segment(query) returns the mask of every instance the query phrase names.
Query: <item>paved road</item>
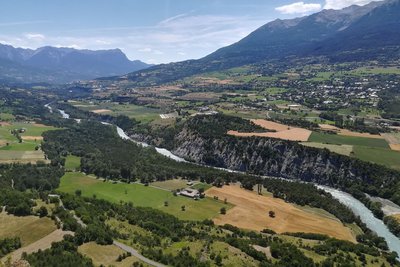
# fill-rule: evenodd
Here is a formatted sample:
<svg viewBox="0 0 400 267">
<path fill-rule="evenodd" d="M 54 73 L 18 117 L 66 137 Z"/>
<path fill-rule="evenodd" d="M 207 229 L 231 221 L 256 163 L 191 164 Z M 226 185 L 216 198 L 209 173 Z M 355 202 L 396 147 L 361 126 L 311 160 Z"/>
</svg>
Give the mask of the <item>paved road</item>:
<svg viewBox="0 0 400 267">
<path fill-rule="evenodd" d="M 113 243 L 116 246 L 123 250 L 132 254 L 132 256 L 133 256 L 148 264 L 152 266 L 159 267 L 166 267 L 166 266 L 162 264 L 151 260 L 147 258 L 142 255 L 136 250 L 131 247 L 119 242 L 114 240 Z"/>
</svg>

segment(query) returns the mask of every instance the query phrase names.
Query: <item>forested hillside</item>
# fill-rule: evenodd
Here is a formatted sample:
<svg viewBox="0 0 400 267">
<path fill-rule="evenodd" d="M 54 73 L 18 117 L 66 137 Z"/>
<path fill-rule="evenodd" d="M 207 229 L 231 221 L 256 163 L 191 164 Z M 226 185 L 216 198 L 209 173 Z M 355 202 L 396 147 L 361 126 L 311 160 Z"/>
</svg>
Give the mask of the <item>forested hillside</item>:
<svg viewBox="0 0 400 267">
<path fill-rule="evenodd" d="M 362 161 L 320 149 L 305 147 L 297 143 L 278 139 L 254 137 L 238 138 L 224 134 L 217 136 L 213 133 L 223 131 L 234 130 L 251 126 L 250 122 L 241 119 L 241 126 L 232 128 L 226 121 L 231 120 L 226 116 L 197 116 L 179 124 L 168 128 L 139 129 L 140 134 L 136 135 L 147 141 L 153 141 L 160 145 L 164 145 L 178 155 L 189 159 L 197 163 L 204 164 L 261 175 L 273 176 L 328 185 L 341 188 L 347 191 L 361 191 L 391 199 L 395 203 L 400 203 L 399 186 L 400 173 L 382 166 Z"/>
</svg>

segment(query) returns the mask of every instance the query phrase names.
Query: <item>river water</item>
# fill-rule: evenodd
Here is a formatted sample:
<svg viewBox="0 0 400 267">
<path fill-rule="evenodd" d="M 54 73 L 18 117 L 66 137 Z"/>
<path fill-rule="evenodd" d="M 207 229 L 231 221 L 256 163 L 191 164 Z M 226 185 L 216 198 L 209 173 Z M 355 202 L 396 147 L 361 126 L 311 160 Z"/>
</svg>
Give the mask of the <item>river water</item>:
<svg viewBox="0 0 400 267">
<path fill-rule="evenodd" d="M 377 219 L 369 209 L 362 203 L 358 200 L 353 197 L 349 194 L 339 190 L 325 186 L 315 185 L 319 188 L 327 192 L 329 192 L 332 196 L 351 209 L 356 215 L 360 217 L 363 222 L 373 231 L 379 236 L 384 238 L 388 245 L 390 250 L 397 252 L 400 256 L 400 239 L 391 233 L 383 222 L 382 220 Z M 156 151 L 161 154 L 174 160 L 181 162 L 188 162 L 182 158 L 175 155 L 167 149 L 155 147 Z M 116 126 L 117 132 L 120 137 L 125 140 L 129 140 L 146 147 L 150 145 L 142 142 L 138 142 L 130 138 L 120 127 Z M 70 116 L 62 110 L 58 110 L 64 118 L 69 118 Z M 228 169 L 218 168 L 218 169 L 230 172 L 235 172 Z M 46 105 L 49 110 L 52 110 L 50 106 Z M 108 123 L 102 122 L 103 124 L 112 125 Z"/>
<path fill-rule="evenodd" d="M 390 250 L 395 251 L 400 255 L 400 239 L 390 232 L 387 227 L 383 222 L 383 221 L 375 217 L 371 211 L 361 202 L 353 197 L 349 194 L 339 190 L 324 186 L 316 185 L 318 188 L 322 189 L 327 192 L 329 192 L 332 196 L 336 198 L 342 203 L 349 207 L 356 215 L 360 216 L 361 220 L 367 225 L 367 227 L 379 235 L 379 236 L 384 237 L 389 246 Z"/>
</svg>

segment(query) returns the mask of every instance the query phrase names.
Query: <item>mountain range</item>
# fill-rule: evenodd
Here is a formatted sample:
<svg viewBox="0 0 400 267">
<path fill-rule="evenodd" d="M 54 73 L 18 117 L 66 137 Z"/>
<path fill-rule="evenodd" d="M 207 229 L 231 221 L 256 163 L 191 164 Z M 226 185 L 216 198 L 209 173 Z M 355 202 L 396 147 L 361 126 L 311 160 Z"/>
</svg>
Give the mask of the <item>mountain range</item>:
<svg viewBox="0 0 400 267">
<path fill-rule="evenodd" d="M 400 58 L 400 0 L 386 0 L 359 6 L 354 5 L 340 10 L 324 10 L 311 15 L 293 19 L 272 21 L 257 29 L 246 37 L 236 43 L 220 49 L 201 59 L 151 66 L 138 60 L 130 61 L 120 49 L 92 51 L 67 48 L 43 47 L 35 50 L 18 48 L 0 44 L 0 80 L 6 80 L 28 82 L 43 82 L 56 83 L 97 78 L 108 80 L 123 80 L 128 79 L 142 85 L 156 84 L 173 81 L 196 74 L 227 69 L 244 65 L 264 63 L 271 61 L 287 62 L 294 58 L 313 58 L 333 62 L 342 62 Z"/>
<path fill-rule="evenodd" d="M 53 83 L 68 82 L 76 80 L 91 79 L 99 77 L 108 76 L 120 75 L 147 68 L 151 66 L 138 60 L 130 61 L 120 49 L 106 50 L 99 50 L 95 51 L 89 50 L 81 50 L 70 48 L 59 48 L 48 46 L 39 48 L 35 50 L 30 49 L 16 48 L 9 45 L 0 44 L 0 80 L 4 80 L 30 82 L 48 82 Z"/>
<path fill-rule="evenodd" d="M 340 10 L 324 10 L 308 16 L 286 20 L 277 19 L 257 29 L 246 37 L 236 43 L 220 49 L 201 59 L 154 66 L 143 71 L 130 73 L 127 77 L 131 80 L 143 83 L 147 81 L 154 83 L 171 81 L 192 75 L 206 72 L 226 69 L 249 64 L 255 64 L 272 60 L 284 62 L 288 58 L 322 57 L 326 60 L 333 62 L 372 60 L 386 58 L 400 58 L 400 0 L 388 0 L 386 1 L 373 2 L 363 6 L 354 5 Z"/>
</svg>

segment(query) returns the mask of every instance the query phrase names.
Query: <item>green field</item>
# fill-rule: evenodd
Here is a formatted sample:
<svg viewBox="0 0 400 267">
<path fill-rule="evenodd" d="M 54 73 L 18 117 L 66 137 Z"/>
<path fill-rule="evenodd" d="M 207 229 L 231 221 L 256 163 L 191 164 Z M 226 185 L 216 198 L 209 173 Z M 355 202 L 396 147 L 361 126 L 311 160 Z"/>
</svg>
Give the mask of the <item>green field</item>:
<svg viewBox="0 0 400 267">
<path fill-rule="evenodd" d="M 328 144 L 312 142 L 302 142 L 301 144 L 305 146 L 319 148 L 325 148 L 332 152 L 337 153 L 343 155 L 349 156 L 353 150 L 353 146 L 351 145 L 344 145 Z"/>
<path fill-rule="evenodd" d="M 0 150 L 9 150 L 26 151 L 30 151 L 35 150 L 35 147 L 41 143 L 41 140 L 30 140 L 26 140 L 21 143 L 19 143 L 15 136 L 11 134 L 10 130 L 19 129 L 25 129 L 25 132 L 21 133 L 20 132 L 20 136 L 24 136 L 39 137 L 43 134 L 43 132 L 56 129 L 56 128 L 49 126 L 40 125 L 29 123 L 13 123 L 10 125 L 6 125 L 0 126 L 0 140 L 3 145 Z M 9 143 L 9 145 L 5 147 L 5 143 Z"/>
<path fill-rule="evenodd" d="M 390 149 L 374 148 L 355 146 L 354 149 L 354 156 L 362 160 L 384 165 L 391 168 L 400 170 L 400 152 L 391 150 Z"/>
<path fill-rule="evenodd" d="M 187 180 L 177 179 L 173 179 L 171 180 L 163 181 L 159 181 L 151 183 L 152 186 L 159 187 L 163 189 L 169 190 L 171 191 L 175 190 L 189 187 L 187 184 L 188 181 Z"/>
<path fill-rule="evenodd" d="M 308 141 L 311 142 L 330 144 L 345 145 L 361 146 L 368 147 L 385 148 L 389 148 L 389 146 L 387 142 L 383 139 L 371 138 L 360 137 L 346 136 L 331 134 L 315 132 L 313 132 L 310 137 Z"/>
<path fill-rule="evenodd" d="M 95 178 L 89 177 L 81 173 L 75 173 L 71 172 L 66 174 L 62 177 L 59 189 L 61 192 L 73 193 L 78 189 L 82 190 L 82 195 L 90 197 L 94 195 L 98 198 L 104 199 L 118 204 L 120 201 L 131 202 L 136 206 L 150 207 L 161 210 L 184 220 L 203 220 L 208 218 L 212 218 L 218 215 L 221 208 L 224 207 L 231 208 L 231 205 L 209 198 L 202 199 L 197 201 L 181 196 L 175 196 L 170 192 L 163 190 L 140 184 L 131 184 L 103 182 L 102 180 L 96 180 Z M 181 207 L 185 204 L 186 210 L 182 212 Z M 168 201 L 168 207 L 164 206 L 164 201 Z"/>
<path fill-rule="evenodd" d="M 373 74 L 400 74 L 400 68 L 396 67 L 360 67 L 349 72 L 352 74 L 358 75 Z"/>
<path fill-rule="evenodd" d="M 86 110 L 90 111 L 102 109 L 111 110 L 111 112 L 103 113 L 113 115 L 117 116 L 120 115 L 125 115 L 127 116 L 143 122 L 147 122 L 151 121 L 155 119 L 160 119 L 159 114 L 164 113 L 161 110 L 154 108 L 132 104 L 105 103 L 99 103 L 101 104 L 82 106 L 79 105 L 76 107 Z"/>
<path fill-rule="evenodd" d="M 0 162 L 5 162 L 9 163 L 14 162 L 26 163 L 31 162 L 35 163 L 37 161 L 41 161 L 45 162 L 44 152 L 40 151 L 29 151 L 9 150 L 10 151 L 4 150 L 0 150 Z"/>
<path fill-rule="evenodd" d="M 81 158 L 73 155 L 68 155 L 66 158 L 65 165 L 65 169 L 71 171 L 78 170 L 80 166 L 80 162 Z"/>
</svg>

